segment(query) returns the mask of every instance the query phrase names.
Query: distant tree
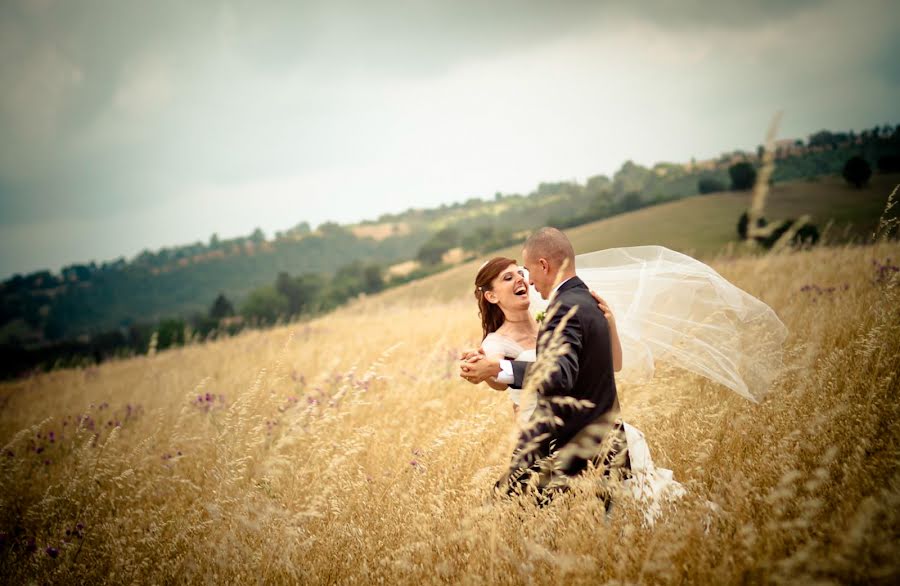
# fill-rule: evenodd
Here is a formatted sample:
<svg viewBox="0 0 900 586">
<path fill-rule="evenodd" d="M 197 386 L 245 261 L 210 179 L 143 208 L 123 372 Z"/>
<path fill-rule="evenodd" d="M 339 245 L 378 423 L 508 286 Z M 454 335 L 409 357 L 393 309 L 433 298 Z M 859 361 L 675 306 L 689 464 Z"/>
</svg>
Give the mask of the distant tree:
<svg viewBox="0 0 900 586">
<path fill-rule="evenodd" d="M 618 195 L 623 195 L 632 192 L 641 192 L 654 177 L 652 171 L 628 159 L 622 166 L 613 176 L 612 190 Z"/>
<path fill-rule="evenodd" d="M 597 220 L 608 217 L 614 213 L 614 206 L 611 192 L 607 191 L 602 191 L 589 200 L 586 216 L 589 221 Z"/>
<path fill-rule="evenodd" d="M 306 273 L 295 278 L 295 280 L 299 289 L 301 302 L 298 310 L 300 313 L 316 311 L 322 304 L 322 296 L 327 284 L 327 280 L 323 275 L 316 273 Z"/>
<path fill-rule="evenodd" d="M 325 281 L 322 276 L 315 274 L 307 274 L 296 277 L 290 277 L 286 272 L 280 272 L 276 278 L 275 290 L 286 299 L 287 303 L 286 313 L 292 316 L 312 310 L 319 305 L 321 292 L 325 287 Z"/>
<path fill-rule="evenodd" d="M 530 195 L 533 196 L 544 196 L 562 194 L 570 194 L 575 195 L 581 192 L 581 186 L 576 183 L 563 181 L 561 182 L 543 182 L 539 183 L 537 190 Z"/>
<path fill-rule="evenodd" d="M 383 271 L 382 267 L 375 265 L 367 265 L 363 271 L 363 292 L 370 294 L 376 293 L 384 289 L 385 283 Z"/>
<path fill-rule="evenodd" d="M 295 236 L 305 236 L 311 233 L 311 229 L 309 223 L 304 221 L 299 223 L 292 228 L 286 231 L 286 233 Z"/>
<path fill-rule="evenodd" d="M 342 237 L 352 237 L 352 233 L 341 225 L 335 222 L 326 222 L 321 224 L 317 227 L 317 231 L 326 237 L 331 237 L 335 238 Z"/>
<path fill-rule="evenodd" d="M 724 191 L 728 188 L 725 183 L 713 177 L 705 176 L 698 179 L 698 190 L 700 194 L 706 194 Z"/>
<path fill-rule="evenodd" d="M 242 306 L 241 311 L 242 315 L 247 319 L 262 324 L 269 324 L 273 323 L 280 317 L 288 314 L 288 300 L 273 287 L 269 286 L 257 289 L 252 291 Z"/>
<path fill-rule="evenodd" d="M 854 156 L 845 163 L 842 173 L 844 180 L 858 188 L 862 188 L 869 180 L 872 174 L 872 170 L 868 162 L 863 158 L 859 156 Z"/>
<path fill-rule="evenodd" d="M 900 172 L 900 155 L 892 154 L 894 155 L 885 155 L 878 158 L 877 165 L 878 170 L 883 173 L 895 173 Z"/>
<path fill-rule="evenodd" d="M 465 235 L 461 240 L 461 244 L 463 248 L 469 251 L 482 252 L 485 246 L 494 240 L 494 226 L 490 224 L 478 226 L 471 232 Z"/>
<path fill-rule="evenodd" d="M 210 237 L 209 244 L 209 248 L 212 249 L 216 249 L 220 246 L 220 241 L 219 237 L 217 233 L 213 233 Z"/>
<path fill-rule="evenodd" d="M 218 320 L 227 317 L 233 316 L 235 312 L 232 303 L 227 299 L 223 293 L 219 293 L 219 294 L 214 301 L 208 313 L 209 317 Z"/>
<path fill-rule="evenodd" d="M 748 190 L 752 189 L 756 180 L 756 171 L 752 164 L 748 162 L 739 162 L 729 166 L 729 174 L 731 181 L 731 189 L 739 191 Z"/>
<path fill-rule="evenodd" d="M 642 199 L 641 194 L 635 191 L 633 191 L 625 194 L 619 204 L 620 208 L 625 212 L 632 211 L 643 207 L 644 203 Z"/>
<path fill-rule="evenodd" d="M 185 333 L 186 323 L 181 319 L 164 319 L 160 321 L 157 330 L 158 334 L 157 343 L 157 348 L 161 350 L 170 347 L 183 345 L 185 341 Z"/>
<path fill-rule="evenodd" d="M 279 272 L 276 279 L 275 290 L 287 300 L 288 312 L 291 315 L 297 314 L 302 303 L 302 296 L 297 283 L 287 272 Z"/>
<path fill-rule="evenodd" d="M 597 175 L 588 178 L 585 186 L 585 190 L 588 194 L 595 195 L 599 194 L 604 191 L 609 191 L 612 187 L 612 181 L 605 175 Z"/>
<path fill-rule="evenodd" d="M 822 130 L 809 136 L 808 142 L 808 146 L 813 147 L 819 146 L 820 147 L 832 147 L 834 144 L 834 136 L 832 132 L 826 130 Z"/>
<path fill-rule="evenodd" d="M 459 246 L 460 242 L 460 235 L 457 229 L 451 228 L 445 228 L 434 235 L 422 245 L 417 254 L 417 259 L 424 264 L 433 265 L 440 263 L 444 254 L 453 248 Z"/>
<path fill-rule="evenodd" d="M 256 244 L 262 244 L 265 240 L 265 234 L 261 228 L 257 227 L 250 236 L 250 240 Z"/>
</svg>

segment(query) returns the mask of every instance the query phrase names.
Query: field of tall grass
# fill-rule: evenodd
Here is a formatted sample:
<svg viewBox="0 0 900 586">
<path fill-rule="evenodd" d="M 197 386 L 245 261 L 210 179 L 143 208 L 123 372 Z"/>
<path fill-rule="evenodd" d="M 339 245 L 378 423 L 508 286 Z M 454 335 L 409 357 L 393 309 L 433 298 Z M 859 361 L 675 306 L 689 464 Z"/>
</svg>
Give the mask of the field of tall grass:
<svg viewBox="0 0 900 586">
<path fill-rule="evenodd" d="M 704 379 L 673 368 L 660 368 L 652 382 L 619 386 L 624 418 L 645 432 L 657 465 L 672 469 L 687 491 L 651 529 L 643 526 L 640 508 L 623 498 L 609 519 L 591 491 L 572 491 L 541 509 L 526 501 L 495 499 L 489 490 L 508 462 L 517 429 L 507 395 L 462 381 L 455 373 L 458 352 L 479 342 L 476 306 L 467 289 L 441 299 L 366 299 L 319 319 L 85 369 L 52 372 L 0 385 L 0 580 L 4 583 L 548 583 L 896 583 L 900 578 L 900 383 L 900 243 L 881 244 L 824 248 L 749 258 L 721 256 L 712 264 L 726 278 L 771 305 L 789 328 L 784 370 L 764 402 L 755 405 Z"/>
</svg>

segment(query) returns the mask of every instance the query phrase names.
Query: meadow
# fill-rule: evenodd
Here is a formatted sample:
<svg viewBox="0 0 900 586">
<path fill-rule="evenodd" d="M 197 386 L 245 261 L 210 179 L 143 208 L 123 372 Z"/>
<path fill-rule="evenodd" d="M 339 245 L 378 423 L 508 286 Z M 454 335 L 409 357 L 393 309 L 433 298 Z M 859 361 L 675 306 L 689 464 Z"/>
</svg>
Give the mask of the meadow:
<svg viewBox="0 0 900 586">
<path fill-rule="evenodd" d="M 481 338 L 475 304 L 467 285 L 427 296 L 421 287 L 361 300 L 321 318 L 84 369 L 51 372 L 0 385 L 0 578 L 5 583 L 500 583 L 570 584 L 683 583 L 895 583 L 900 577 L 900 407 L 897 378 L 900 365 L 900 245 L 895 240 L 756 255 L 725 251 L 710 262 L 722 275 L 774 308 L 790 330 L 783 369 L 765 400 L 756 405 L 698 376 L 663 365 L 649 383 L 619 385 L 624 418 L 646 433 L 656 464 L 672 470 L 688 491 L 649 529 L 637 504 L 622 498 L 609 519 L 591 491 L 575 489 L 543 509 L 523 500 L 496 499 L 489 490 L 507 465 L 517 429 L 507 395 L 457 378 L 456 356 Z"/>
</svg>

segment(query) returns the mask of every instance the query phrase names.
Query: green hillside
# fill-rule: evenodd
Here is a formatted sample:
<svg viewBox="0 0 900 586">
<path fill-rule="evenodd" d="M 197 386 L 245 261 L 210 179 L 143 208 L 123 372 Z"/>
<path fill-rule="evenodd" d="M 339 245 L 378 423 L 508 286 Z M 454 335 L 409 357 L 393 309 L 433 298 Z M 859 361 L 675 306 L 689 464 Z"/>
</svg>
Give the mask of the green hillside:
<svg viewBox="0 0 900 586">
<path fill-rule="evenodd" d="M 635 211 L 566 230 L 578 254 L 615 247 L 657 244 L 703 259 L 708 259 L 720 253 L 730 243 L 738 243 L 736 228 L 738 218 L 749 206 L 751 196 L 750 192 L 724 192 L 701 196 L 695 196 Z M 831 243 L 868 239 L 877 225 L 891 191 L 900 181 L 900 174 L 874 175 L 869 186 L 858 191 L 839 177 L 827 177 L 816 180 L 797 181 L 774 185 L 770 190 L 764 216 L 772 221 L 809 215 L 821 231 L 831 221 L 825 237 Z M 431 299 L 444 300 L 470 296 L 471 283 L 480 264 L 492 256 L 504 255 L 521 260 L 520 246 L 512 246 L 458 266 L 444 272 L 383 293 L 378 299 L 388 303 Z"/>
<path fill-rule="evenodd" d="M 314 228 L 304 221 L 269 238 L 258 227 L 252 234 L 223 240 L 213 233 L 208 240 L 142 252 L 134 258 L 69 265 L 57 273 L 46 270 L 13 276 L 0 283 L 0 350 L 52 350 L 55 345 L 73 343 L 93 345 L 89 353 L 101 357 L 124 347 L 140 352 L 146 350 L 150 334 L 167 322 L 167 330 L 184 332 L 187 322 L 202 337 L 216 328 L 222 316 L 209 316 L 213 302 L 221 293 L 224 315 L 236 310 L 247 323 L 270 323 L 278 319 L 324 312 L 363 292 L 371 293 L 442 271 L 447 266 L 509 246 L 516 248 L 524 235 L 544 224 L 570 230 L 579 250 L 657 242 L 701 256 L 713 254 L 732 239 L 735 223 L 747 204 L 747 193 L 717 193 L 697 199 L 696 195 L 753 185 L 762 147 L 756 153 L 733 151 L 712 159 L 682 163 L 659 162 L 648 168 L 629 160 L 610 177 L 598 174 L 583 181 L 542 182 L 528 194 L 495 193 L 491 198 L 475 197 L 429 209 L 413 208 L 349 226 L 328 222 Z M 848 160 L 858 160 L 867 178 L 873 168 L 884 174 L 900 171 L 900 125 L 874 128 L 860 133 L 823 131 L 775 151 L 773 202 L 766 216 L 772 222 L 809 214 L 821 229 L 828 220 L 855 226 L 843 239 L 868 229 L 880 211 L 891 177 L 877 174 L 866 190 L 856 191 L 837 178 Z"/>
</svg>

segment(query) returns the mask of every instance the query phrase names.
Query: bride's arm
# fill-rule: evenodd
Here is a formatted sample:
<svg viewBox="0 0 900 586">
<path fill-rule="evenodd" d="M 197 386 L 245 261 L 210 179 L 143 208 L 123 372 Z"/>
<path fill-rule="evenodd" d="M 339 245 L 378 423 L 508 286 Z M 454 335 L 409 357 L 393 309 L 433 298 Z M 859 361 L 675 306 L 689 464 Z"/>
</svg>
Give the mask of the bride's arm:
<svg viewBox="0 0 900 586">
<path fill-rule="evenodd" d="M 607 303 L 595 292 L 591 289 L 591 294 L 598 303 L 599 307 L 604 314 L 608 323 L 609 329 L 614 371 L 619 372 L 622 367 L 622 349 L 616 326 L 615 317 L 609 308 Z"/>
<path fill-rule="evenodd" d="M 487 357 L 498 361 L 505 358 L 503 345 L 492 335 L 490 335 L 482 341 L 482 349 Z M 498 391 L 504 391 L 508 388 L 507 384 L 497 382 L 495 378 L 491 377 L 483 381 L 491 388 Z"/>
</svg>

